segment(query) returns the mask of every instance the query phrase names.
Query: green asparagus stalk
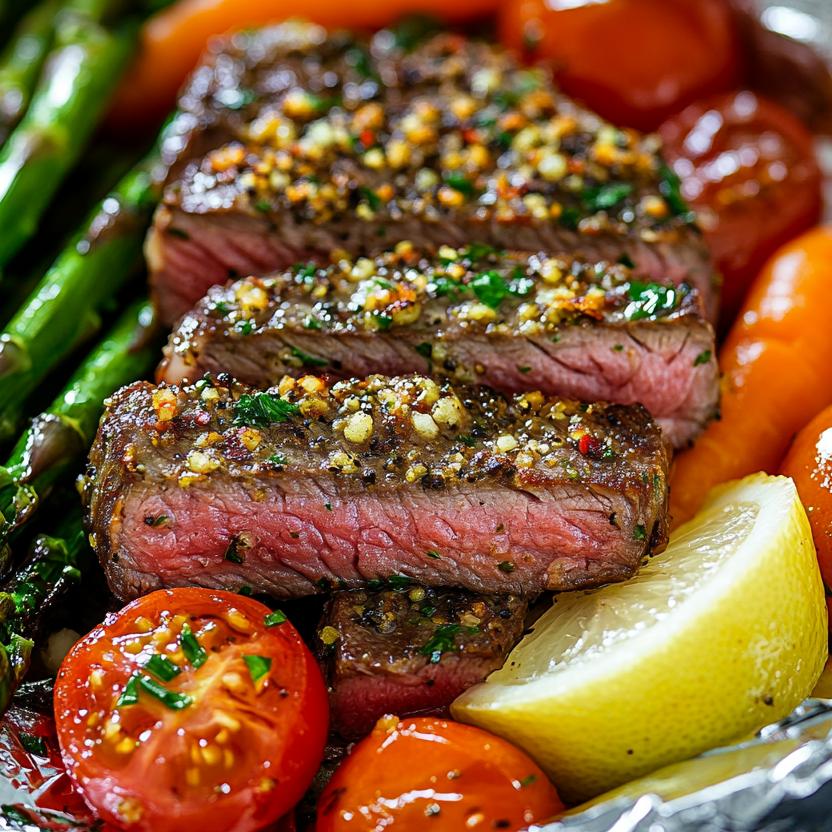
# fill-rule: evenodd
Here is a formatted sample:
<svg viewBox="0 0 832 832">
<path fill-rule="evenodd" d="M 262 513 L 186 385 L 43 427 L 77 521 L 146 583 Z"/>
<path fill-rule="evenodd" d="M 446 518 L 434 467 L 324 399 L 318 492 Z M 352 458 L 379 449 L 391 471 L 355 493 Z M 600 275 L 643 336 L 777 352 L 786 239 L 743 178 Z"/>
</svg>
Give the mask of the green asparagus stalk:
<svg viewBox="0 0 832 832">
<path fill-rule="evenodd" d="M 63 252 L 0 335 L 0 441 L 12 439 L 18 427 L 26 399 L 57 364 L 71 353 L 74 347 L 100 325 L 100 311 L 112 298 L 140 260 L 142 240 L 153 208 L 158 198 L 159 183 L 152 173 L 158 158 L 155 151 L 146 161 L 130 172 L 92 214 L 82 231 Z"/>
<path fill-rule="evenodd" d="M 76 467 L 81 457 L 92 441 L 105 398 L 121 386 L 145 375 L 151 367 L 155 351 L 153 341 L 147 334 L 153 316 L 148 304 L 142 303 L 128 309 L 106 338 L 94 349 L 47 411 L 38 416 L 17 443 L 6 465 L 0 472 L 0 573 L 9 562 L 8 537 L 31 517 L 43 497 L 57 480 Z"/>
<path fill-rule="evenodd" d="M 9 134 L 26 112 L 45 60 L 53 42 L 54 22 L 57 6 L 55 0 L 45 0 L 34 7 L 20 23 L 0 57 L 0 146 L 5 142 Z"/>
<path fill-rule="evenodd" d="M 0 268 L 6 265 L 11 258 L 36 231 L 39 219 L 64 177 L 77 160 L 119 80 L 130 56 L 136 40 L 132 29 L 109 30 L 102 23 L 105 17 L 121 4 L 115 0 L 71 0 L 55 20 L 55 42 L 27 112 L 0 152 Z"/>
<path fill-rule="evenodd" d="M 41 535 L 35 541 L 25 564 L 9 581 L 0 594 L 0 714 L 6 708 L 12 695 L 28 670 L 34 641 L 44 614 L 80 580 L 82 570 L 89 558 L 89 550 L 83 529 L 80 508 L 76 507 L 65 520 L 57 537 Z"/>
</svg>

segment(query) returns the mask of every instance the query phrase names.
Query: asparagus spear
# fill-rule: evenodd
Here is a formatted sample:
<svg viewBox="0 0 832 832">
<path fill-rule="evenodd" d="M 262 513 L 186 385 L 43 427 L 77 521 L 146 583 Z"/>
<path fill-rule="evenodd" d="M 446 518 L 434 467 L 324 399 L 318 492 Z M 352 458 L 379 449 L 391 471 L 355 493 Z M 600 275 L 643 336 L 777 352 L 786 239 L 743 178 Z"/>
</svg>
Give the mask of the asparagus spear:
<svg viewBox="0 0 832 832">
<path fill-rule="evenodd" d="M 101 21 L 121 3 L 116 0 L 71 0 L 55 20 L 55 47 L 50 54 L 41 79 L 34 93 L 29 109 L 0 152 L 0 267 L 4 266 L 35 231 L 40 217 L 66 174 L 76 161 L 99 118 L 126 65 L 135 41 L 132 30 L 110 31 Z"/>
<path fill-rule="evenodd" d="M 43 496 L 59 478 L 75 467 L 93 439 L 104 399 L 120 386 L 144 375 L 150 369 L 155 352 L 152 340 L 146 336 L 152 317 L 150 307 L 143 302 L 129 308 L 108 335 L 82 364 L 63 391 L 47 410 L 34 419 L 31 426 L 18 441 L 5 467 L 0 468 L 0 548 L 0 573 L 9 561 L 8 539 L 11 533 L 22 526 L 37 508 Z"/>
<path fill-rule="evenodd" d="M 0 336 L 0 442 L 12 438 L 19 424 L 25 400 L 55 366 L 100 323 L 99 314 L 104 304 L 111 300 L 139 260 L 143 235 L 158 196 L 158 182 L 151 173 L 158 157 L 153 153 L 146 161 L 130 172 L 92 214 L 83 230 L 63 252 Z"/>
<path fill-rule="evenodd" d="M 54 19 L 57 8 L 55 0 L 46 0 L 33 8 L 20 23 L 0 57 L 0 146 L 5 142 L 10 132 L 18 123 L 27 109 L 47 54 L 53 42 Z"/>
<path fill-rule="evenodd" d="M 0 714 L 6 708 L 12 695 L 28 670 L 35 638 L 44 614 L 80 580 L 81 570 L 89 559 L 89 549 L 85 536 L 79 507 L 76 507 L 65 521 L 57 537 L 42 535 L 36 539 L 26 562 L 0 593 Z"/>
</svg>

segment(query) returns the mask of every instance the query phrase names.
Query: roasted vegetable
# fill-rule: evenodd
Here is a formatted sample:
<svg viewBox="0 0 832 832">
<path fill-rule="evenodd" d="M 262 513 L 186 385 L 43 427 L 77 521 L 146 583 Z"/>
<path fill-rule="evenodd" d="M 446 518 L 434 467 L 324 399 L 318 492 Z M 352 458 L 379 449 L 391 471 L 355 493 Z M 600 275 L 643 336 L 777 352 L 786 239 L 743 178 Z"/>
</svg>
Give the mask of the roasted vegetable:
<svg viewBox="0 0 832 832">
<path fill-rule="evenodd" d="M 11 439 L 19 425 L 27 397 L 40 384 L 44 377 L 86 337 L 100 326 L 100 311 L 130 275 L 139 260 L 144 230 L 155 202 L 157 189 L 150 172 L 156 158 L 154 154 L 125 177 L 112 193 L 95 209 L 83 229 L 65 249 L 0 336 L 0 439 Z"/>
<path fill-rule="evenodd" d="M 38 80 L 40 72 L 53 41 L 55 13 L 58 7 L 56 0 L 46 0 L 33 8 L 21 22 L 0 56 L 0 146 L 25 113 Z"/>
<path fill-rule="evenodd" d="M 828 311 L 830 284 L 832 277 L 832 225 L 810 231 L 779 250 L 764 268 L 720 353 L 720 365 L 723 375 L 721 419 L 711 423 L 692 448 L 677 457 L 671 480 L 671 516 L 676 524 L 694 515 L 711 486 L 758 471 L 776 472 L 794 434 L 832 400 L 832 331 Z"/>
<path fill-rule="evenodd" d="M 80 458 L 92 441 L 105 398 L 121 386 L 143 375 L 150 369 L 155 352 L 145 330 L 152 317 L 149 305 L 136 305 L 127 310 L 112 331 L 81 365 L 66 387 L 48 409 L 34 419 L 31 426 L 18 441 L 6 466 L 0 469 L 0 547 L 0 566 L 7 562 L 9 535 L 26 522 L 37 508 L 43 496 L 60 477 L 79 462 Z"/>
<path fill-rule="evenodd" d="M 47 59 L 45 70 L 35 90 L 29 109 L 0 152 L 0 262 L 2 268 L 36 231 L 39 219 L 64 177 L 77 160 L 106 106 L 134 47 L 135 38 L 131 28 L 113 30 L 102 24 L 106 17 L 121 5 L 117 0 L 71 0 L 55 19 L 55 44 Z"/>
</svg>

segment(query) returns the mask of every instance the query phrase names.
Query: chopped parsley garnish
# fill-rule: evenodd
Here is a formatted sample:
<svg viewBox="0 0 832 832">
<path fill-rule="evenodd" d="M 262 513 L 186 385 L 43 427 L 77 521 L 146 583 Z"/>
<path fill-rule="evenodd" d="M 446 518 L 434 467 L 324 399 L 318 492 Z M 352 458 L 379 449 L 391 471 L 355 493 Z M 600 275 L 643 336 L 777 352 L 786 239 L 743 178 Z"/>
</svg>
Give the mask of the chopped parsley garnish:
<svg viewBox="0 0 832 832">
<path fill-rule="evenodd" d="M 633 534 L 633 539 L 639 541 L 643 541 L 646 537 L 646 533 L 645 526 L 641 524 L 636 524 Z"/>
<path fill-rule="evenodd" d="M 432 344 L 428 342 L 424 342 L 419 344 L 415 348 L 416 352 L 430 361 L 432 357 Z"/>
<path fill-rule="evenodd" d="M 376 313 L 373 317 L 377 324 L 379 329 L 383 331 L 388 330 L 392 326 L 393 320 L 390 316 L 380 313 Z"/>
<path fill-rule="evenodd" d="M 524 366 L 526 365 L 522 366 L 518 366 L 517 369 L 521 374 L 526 374 L 530 372 L 532 368 L 529 366 Z"/>
<path fill-rule="evenodd" d="M 686 288 L 683 284 L 678 287 L 669 287 L 654 283 L 645 283 L 634 281 L 629 284 L 627 291 L 630 302 L 625 308 L 623 314 L 629 320 L 638 320 L 653 317 L 676 308 L 685 294 Z"/>
<path fill-rule="evenodd" d="M 494 246 L 487 244 L 475 242 L 470 244 L 462 253 L 463 257 L 469 261 L 474 262 L 496 254 L 497 250 Z"/>
<path fill-rule="evenodd" d="M 624 253 L 619 257 L 617 262 L 621 265 L 631 269 L 635 268 L 635 264 L 631 257 L 626 253 Z"/>
<path fill-rule="evenodd" d="M 624 350 L 624 345 L 622 344 L 614 344 L 612 348 L 613 351 L 620 352 Z"/>
<path fill-rule="evenodd" d="M 537 780 L 537 776 L 534 774 L 530 774 L 525 777 L 519 781 L 521 787 L 527 787 L 533 784 Z"/>
<path fill-rule="evenodd" d="M 227 314 L 230 310 L 229 305 L 224 301 L 216 301 L 213 306 L 213 310 L 223 316 Z"/>
<path fill-rule="evenodd" d="M 308 315 L 304 320 L 303 324 L 306 329 L 319 330 L 322 328 L 322 324 L 317 318 L 312 315 Z"/>
<path fill-rule="evenodd" d="M 589 187 L 584 190 L 582 197 L 583 202 L 587 210 L 592 213 L 613 208 L 629 196 L 633 189 L 632 183 L 617 183 L 613 182 L 597 186 Z"/>
<path fill-rule="evenodd" d="M 441 556 L 437 551 L 433 550 L 429 550 L 425 553 L 427 557 L 433 559 L 441 559 Z"/>
<path fill-rule="evenodd" d="M 260 392 L 253 394 L 246 394 L 241 396 L 234 406 L 234 424 L 242 425 L 266 427 L 270 424 L 284 422 L 299 411 L 299 405 L 287 401 L 280 397 L 267 392 Z"/>
<path fill-rule="evenodd" d="M 191 630 L 190 626 L 186 623 L 182 628 L 180 638 L 180 644 L 184 654 L 191 665 L 196 669 L 202 666 L 208 658 L 206 651 L 202 647 L 196 637 Z"/>
<path fill-rule="evenodd" d="M 237 546 L 237 542 L 234 538 L 228 546 L 223 559 L 236 564 L 241 564 L 245 561 L 243 557 L 239 552 Z"/>
<path fill-rule="evenodd" d="M 476 190 L 474 185 L 465 175 L 458 173 L 450 173 L 445 176 L 445 183 L 450 187 L 468 197 L 472 196 Z"/>
<path fill-rule="evenodd" d="M 155 517 L 151 516 L 146 516 L 144 519 L 144 523 L 149 526 L 156 528 L 162 526 L 167 525 L 169 519 L 168 515 L 161 514 Z"/>
<path fill-rule="evenodd" d="M 287 616 L 282 611 L 278 609 L 265 616 L 264 623 L 267 628 L 277 626 L 287 621 Z"/>
<path fill-rule="evenodd" d="M 21 733 L 18 735 L 21 744 L 26 751 L 32 754 L 43 757 L 48 756 L 46 745 L 42 737 L 26 733 Z"/>
<path fill-rule="evenodd" d="M 453 301 L 458 300 L 461 294 L 467 290 L 465 286 L 449 278 L 443 277 L 435 277 L 429 285 L 429 290 L 438 297 L 448 296 Z"/>
<path fill-rule="evenodd" d="M 278 453 L 276 453 L 269 456 L 266 461 L 272 465 L 277 466 L 281 466 L 285 465 L 287 461 L 285 455 Z"/>
<path fill-rule="evenodd" d="M 581 216 L 579 210 L 572 206 L 564 207 L 559 217 L 559 222 L 562 226 L 571 230 L 577 230 Z"/>
<path fill-rule="evenodd" d="M 330 512 L 334 509 L 332 509 L 332 504 L 328 502 L 324 504 L 325 509 Z"/>
<path fill-rule="evenodd" d="M 269 213 L 272 209 L 271 203 L 267 200 L 261 199 L 253 203 L 256 210 L 262 213 Z"/>
<path fill-rule="evenodd" d="M 694 367 L 706 364 L 711 361 L 712 353 L 710 350 L 705 350 L 698 354 L 694 360 L 693 365 Z"/>
<path fill-rule="evenodd" d="M 171 691 L 150 677 L 144 674 L 134 674 L 127 683 L 116 703 L 116 708 L 138 704 L 140 690 L 144 691 L 172 710 L 181 710 L 190 706 L 194 700 L 186 694 Z"/>
<path fill-rule="evenodd" d="M 470 285 L 477 298 L 483 303 L 493 309 L 497 309 L 505 298 L 509 295 L 509 289 L 505 281 L 497 271 L 488 271 L 478 275 L 471 281 Z"/>
<path fill-rule="evenodd" d="M 660 169 L 659 191 L 665 199 L 669 207 L 672 214 L 676 216 L 685 216 L 688 221 L 692 220 L 694 215 L 681 193 L 681 180 L 672 169 L 668 165 L 664 164 Z"/>
<path fill-rule="evenodd" d="M 155 654 L 150 657 L 143 665 L 145 669 L 162 681 L 167 682 L 171 680 L 181 673 L 181 669 L 166 657 L 161 655 Z"/>
<path fill-rule="evenodd" d="M 382 201 L 376 192 L 371 189 L 361 186 L 359 190 L 360 195 L 365 199 L 369 206 L 373 211 L 377 211 L 381 207 Z"/>
<path fill-rule="evenodd" d="M 308 354 L 296 347 L 292 347 L 291 352 L 292 356 L 300 360 L 303 366 L 310 367 L 318 367 L 325 366 L 329 363 L 328 360 L 319 358 Z"/>
<path fill-rule="evenodd" d="M 316 275 L 318 268 L 315 264 L 310 263 L 308 264 L 298 263 L 293 266 L 292 269 L 294 275 L 301 278 L 303 282 L 310 282 Z"/>
<path fill-rule="evenodd" d="M 503 561 L 498 564 L 498 568 L 505 573 L 510 573 L 514 571 L 516 567 L 514 563 L 510 561 Z"/>
<path fill-rule="evenodd" d="M 476 444 L 476 438 L 470 435 L 465 434 L 461 434 L 456 437 L 461 443 L 468 447 L 474 447 Z"/>
<path fill-rule="evenodd" d="M 442 653 L 456 651 L 457 648 L 455 639 L 461 628 L 460 624 L 442 624 L 437 627 L 433 635 L 430 639 L 420 650 L 421 654 L 429 657 L 430 663 L 435 664 L 440 663 Z"/>
<path fill-rule="evenodd" d="M 401 575 L 393 575 L 388 578 L 388 585 L 396 591 L 401 591 L 410 587 L 412 582 L 411 578 Z"/>
<path fill-rule="evenodd" d="M 257 655 L 244 655 L 243 657 L 248 669 L 251 679 L 255 684 L 261 679 L 269 673 L 273 661 L 269 658 Z"/>
<path fill-rule="evenodd" d="M 243 335 L 246 336 L 250 335 L 253 331 L 254 327 L 253 323 L 249 320 L 238 320 L 235 325 L 235 329 Z"/>
</svg>

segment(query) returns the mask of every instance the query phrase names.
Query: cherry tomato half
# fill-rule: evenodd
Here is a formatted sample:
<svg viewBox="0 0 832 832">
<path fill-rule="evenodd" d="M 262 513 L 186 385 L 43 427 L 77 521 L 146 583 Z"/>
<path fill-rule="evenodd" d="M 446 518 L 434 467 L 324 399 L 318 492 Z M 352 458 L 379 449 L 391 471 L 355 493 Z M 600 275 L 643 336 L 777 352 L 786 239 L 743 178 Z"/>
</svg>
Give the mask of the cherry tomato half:
<svg viewBox="0 0 832 832">
<path fill-rule="evenodd" d="M 703 95 L 731 88 L 738 75 L 738 49 L 731 12 L 724 0 L 560 0 L 516 0 L 502 5 L 501 32 L 503 40 L 533 60 L 545 59 L 554 66 L 558 82 L 565 91 L 616 124 L 647 130 L 655 129 L 665 118 Z"/>
<path fill-rule="evenodd" d="M 380 829 L 418 830 L 435 828 L 445 830 L 519 830 L 533 822 L 547 820 L 564 808 L 555 790 L 542 771 L 526 754 L 505 741 L 475 727 L 430 717 L 400 719 L 391 716 L 382 718 L 368 737 L 358 743 L 328 784 L 319 801 L 316 832 L 369 832 Z"/>
<path fill-rule="evenodd" d="M 728 324 L 737 312 L 750 284 L 770 255 L 783 244 L 818 222 L 821 210 L 821 175 L 814 153 L 812 136 L 799 120 L 785 109 L 749 91 L 713 97 L 693 105 L 660 127 L 666 157 L 682 180 L 682 194 L 698 210 L 706 237 L 723 278 L 723 321 Z"/>
<path fill-rule="evenodd" d="M 781 473 L 791 477 L 794 481 L 810 522 L 822 576 L 827 587 L 832 588 L 832 407 L 824 410 L 798 433 L 782 464 Z"/>
<path fill-rule="evenodd" d="M 232 593 L 191 588 L 159 591 L 134 601 L 79 641 L 68 654 L 57 677 L 54 700 L 59 743 L 70 776 L 102 818 L 129 830 L 220 832 L 248 832 L 267 826 L 295 805 L 311 781 L 322 758 L 328 723 L 325 687 L 317 664 L 291 623 L 258 602 Z"/>
</svg>

